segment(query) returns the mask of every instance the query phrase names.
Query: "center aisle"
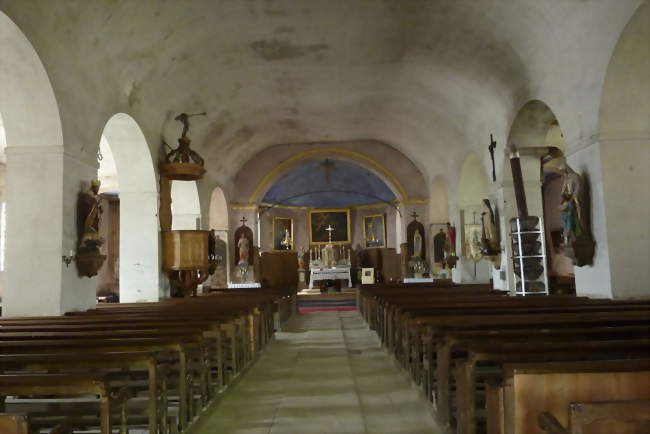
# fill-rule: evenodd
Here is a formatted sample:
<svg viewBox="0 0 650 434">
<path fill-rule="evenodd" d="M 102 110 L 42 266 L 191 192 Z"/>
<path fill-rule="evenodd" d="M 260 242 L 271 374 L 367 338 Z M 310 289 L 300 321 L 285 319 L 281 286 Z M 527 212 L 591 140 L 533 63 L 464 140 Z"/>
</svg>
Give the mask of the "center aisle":
<svg viewBox="0 0 650 434">
<path fill-rule="evenodd" d="M 331 311 L 305 314 L 294 317 L 267 347 L 261 357 L 234 388 L 228 391 L 216 409 L 191 431 L 195 434 L 304 434 L 312 433 L 335 434 L 426 434 L 442 432 L 435 425 L 428 403 L 408 381 L 406 376 L 393 363 L 392 358 L 382 349 L 374 332 L 368 330 L 357 312 L 341 312 Z"/>
</svg>

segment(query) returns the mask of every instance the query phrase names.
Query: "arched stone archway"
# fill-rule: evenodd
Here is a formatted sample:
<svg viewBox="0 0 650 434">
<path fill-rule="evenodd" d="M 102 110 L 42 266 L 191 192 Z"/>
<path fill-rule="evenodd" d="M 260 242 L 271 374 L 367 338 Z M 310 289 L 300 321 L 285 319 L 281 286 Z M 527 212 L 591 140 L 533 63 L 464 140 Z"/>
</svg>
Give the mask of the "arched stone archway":
<svg viewBox="0 0 650 434">
<path fill-rule="evenodd" d="M 103 129 L 102 137 L 111 149 L 115 164 L 119 186 L 120 208 L 120 249 L 119 260 L 120 302 L 156 301 L 160 298 L 159 237 L 158 208 L 158 193 L 156 176 L 148 145 L 144 136 L 136 121 L 126 113 L 117 113 L 110 118 Z"/>
<path fill-rule="evenodd" d="M 527 102 L 521 107 L 514 118 L 508 134 L 507 145 L 520 150 L 520 160 L 529 215 L 544 216 L 544 201 L 542 193 L 543 178 L 542 174 L 541 157 L 542 150 L 552 146 L 556 147 L 563 152 L 566 148 L 561 124 L 552 109 L 543 101 L 536 99 Z M 499 228 L 502 252 L 499 272 L 494 271 L 493 276 L 494 287 L 498 289 L 512 290 L 513 282 L 511 258 L 512 254 L 509 236 L 509 220 L 518 215 L 512 181 L 512 175 L 509 153 L 504 153 L 500 170 L 497 174 L 497 183 L 490 198 L 491 202 L 499 216 Z"/>
<path fill-rule="evenodd" d="M 74 233 L 73 224 L 65 219 L 72 208 L 72 201 L 65 197 L 64 192 L 70 185 L 63 183 L 64 173 L 76 174 L 84 171 L 71 156 L 65 155 L 59 111 L 51 84 L 38 55 L 27 38 L 11 19 L 0 11 L 0 34 L 3 61 L 0 67 L 0 107 L 6 139 L 6 257 L 6 287 L 3 291 L 3 316 L 58 315 L 66 311 L 88 307 L 94 302 L 94 294 L 86 294 L 79 284 L 73 268 L 67 270 L 60 257 L 71 248 L 67 241 L 68 234 Z"/>
<path fill-rule="evenodd" d="M 230 239 L 229 214 L 228 203 L 224 192 L 222 188 L 218 186 L 213 189 L 211 195 L 209 209 L 209 229 L 214 230 L 215 234 L 218 238 L 216 247 L 217 251 L 217 255 L 220 261 L 211 282 L 216 287 L 225 287 L 230 278 L 230 251 L 228 244 Z"/>
<path fill-rule="evenodd" d="M 650 219 L 650 129 L 650 57 L 648 53 L 648 42 L 650 38 L 650 5 L 647 1 L 642 3 L 623 30 L 609 63 L 603 87 L 600 110 L 599 141 L 595 151 L 581 157 L 580 164 L 592 167 L 592 182 L 595 197 L 601 203 L 595 202 L 592 210 L 597 248 L 595 266 L 600 267 L 588 275 L 590 282 L 599 283 L 593 286 L 604 288 L 602 294 L 616 298 L 649 296 L 647 283 L 650 279 L 650 229 L 647 223 Z M 610 289 L 606 283 L 611 282 Z"/>
</svg>

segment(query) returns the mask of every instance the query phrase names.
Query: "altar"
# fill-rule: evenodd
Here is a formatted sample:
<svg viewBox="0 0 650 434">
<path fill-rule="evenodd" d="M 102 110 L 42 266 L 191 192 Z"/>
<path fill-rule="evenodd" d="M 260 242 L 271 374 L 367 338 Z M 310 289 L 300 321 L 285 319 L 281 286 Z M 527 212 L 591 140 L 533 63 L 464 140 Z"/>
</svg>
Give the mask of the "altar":
<svg viewBox="0 0 650 434">
<path fill-rule="evenodd" d="M 314 281 L 331 280 L 339 280 L 339 279 L 348 281 L 348 287 L 352 287 L 350 267 L 338 267 L 334 268 L 324 268 L 320 269 L 314 268 L 310 269 L 311 273 L 310 281 L 309 285 L 309 289 L 313 289 Z"/>
</svg>

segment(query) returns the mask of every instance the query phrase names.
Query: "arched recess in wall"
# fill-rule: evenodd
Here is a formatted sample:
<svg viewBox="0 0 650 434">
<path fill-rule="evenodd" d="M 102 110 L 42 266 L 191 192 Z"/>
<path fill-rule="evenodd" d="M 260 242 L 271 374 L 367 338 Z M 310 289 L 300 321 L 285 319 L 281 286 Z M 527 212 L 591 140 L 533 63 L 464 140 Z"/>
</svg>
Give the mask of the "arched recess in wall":
<svg viewBox="0 0 650 434">
<path fill-rule="evenodd" d="M 368 156 L 358 152 L 343 149 L 331 148 L 324 148 L 303 152 L 292 157 L 280 163 L 262 177 L 257 184 L 248 201 L 251 203 L 259 202 L 263 198 L 274 183 L 281 177 L 291 170 L 308 162 L 315 161 L 321 162 L 327 160 L 335 160 L 347 161 L 353 164 L 361 167 L 369 171 L 379 178 L 393 193 L 398 201 L 409 201 L 408 193 L 398 178 L 393 174 L 391 170 L 372 158 Z"/>
<path fill-rule="evenodd" d="M 647 283 L 650 279 L 650 269 L 647 265 L 650 261 L 650 230 L 647 223 L 650 219 L 650 137 L 650 52 L 649 48 L 650 34 L 650 4 L 645 0 L 633 15 L 620 36 L 609 63 L 603 89 L 600 111 L 600 162 L 602 177 L 604 212 L 602 223 L 606 228 L 606 238 L 604 233 L 595 241 L 607 244 L 613 296 L 617 298 L 636 296 L 648 297 Z M 594 184 L 600 180 L 594 179 Z"/>
<path fill-rule="evenodd" d="M 201 214 L 199 196 L 196 181 L 179 181 L 175 180 L 171 182 L 171 196 L 172 226 L 172 230 L 195 230 L 201 228 L 200 219 L 201 221 Z"/>
<path fill-rule="evenodd" d="M 63 241 L 63 204 L 61 200 L 62 182 L 61 170 L 63 154 L 63 138 L 59 111 L 54 92 L 44 67 L 32 45 L 22 32 L 8 16 L 0 11 L 0 39 L 2 46 L 2 61 L 0 65 L 0 107 L 6 139 L 6 189 L 5 194 L 7 230 L 6 235 L 5 275 L 6 287 L 3 291 L 3 315 L 37 315 L 60 314 L 62 307 L 61 291 L 64 268 L 61 260 Z M 38 258 L 39 266 L 34 268 L 33 263 L 25 258 Z M 35 204 L 49 212 L 35 212 Z M 29 300 L 24 295 L 24 290 L 27 286 L 30 290 Z M 41 167 L 36 177 L 33 167 Z M 38 299 L 38 307 L 33 301 Z"/>
<path fill-rule="evenodd" d="M 117 113 L 109 119 L 103 131 L 101 140 L 110 148 L 115 164 L 116 176 L 119 186 L 119 252 L 117 269 L 119 269 L 119 292 L 121 302 L 157 301 L 160 295 L 158 197 L 156 176 L 148 144 L 137 122 L 129 114 Z M 102 170 L 100 161 L 100 176 Z"/>
<path fill-rule="evenodd" d="M 526 198 L 530 215 L 540 215 L 544 217 L 545 223 L 547 251 L 551 285 L 557 288 L 564 285 L 568 288 L 573 287 L 574 268 L 572 259 L 563 253 L 560 247 L 562 230 L 562 217 L 560 212 L 561 194 L 563 179 L 558 172 L 558 164 L 564 164 L 564 160 L 560 158 L 542 165 L 541 152 L 535 155 L 522 157 L 521 162 L 526 194 Z M 566 149 L 566 144 L 560 123 L 551 108 L 545 103 L 539 100 L 531 100 L 521 108 L 514 120 L 509 134 L 508 143 L 516 145 L 518 149 L 537 147 L 541 149 L 555 147 L 563 154 Z M 505 156 L 503 179 L 511 182 L 512 176 L 508 156 Z M 510 200 L 513 205 L 509 214 L 504 216 L 506 220 L 517 215 L 513 196 Z"/>
<path fill-rule="evenodd" d="M 483 199 L 488 198 L 489 188 L 487 173 L 479 156 L 472 152 L 465 159 L 461 168 L 458 189 L 458 198 L 459 222 L 457 229 L 457 242 L 456 251 L 460 259 L 457 267 L 455 280 L 462 282 L 475 282 L 488 283 L 491 276 L 491 268 L 488 262 L 480 259 L 481 225 L 481 214 L 483 210 Z"/>
<path fill-rule="evenodd" d="M 443 253 L 441 258 L 440 246 L 446 238 L 446 233 L 445 231 L 446 223 L 450 221 L 449 214 L 449 206 L 447 184 L 442 177 L 436 177 L 431 184 L 429 199 L 429 213 L 430 227 L 428 231 L 429 242 L 431 254 L 430 256 L 432 271 L 437 274 L 441 272 L 442 268 L 440 260 L 445 257 Z M 438 235 L 442 232 L 444 235 Z"/>
<path fill-rule="evenodd" d="M 211 284 L 216 287 L 225 287 L 229 279 L 230 263 L 228 244 L 229 236 L 229 215 L 228 204 L 224 193 L 221 187 L 215 187 L 211 194 L 209 213 L 209 228 L 214 231 L 217 238 L 215 248 L 218 262 L 217 269 L 211 277 Z"/>
<path fill-rule="evenodd" d="M 229 228 L 229 224 L 228 207 L 225 195 L 223 191 L 220 187 L 215 187 L 211 195 L 209 215 L 209 223 L 210 229 L 214 229 L 218 231 L 227 231 Z"/>
</svg>

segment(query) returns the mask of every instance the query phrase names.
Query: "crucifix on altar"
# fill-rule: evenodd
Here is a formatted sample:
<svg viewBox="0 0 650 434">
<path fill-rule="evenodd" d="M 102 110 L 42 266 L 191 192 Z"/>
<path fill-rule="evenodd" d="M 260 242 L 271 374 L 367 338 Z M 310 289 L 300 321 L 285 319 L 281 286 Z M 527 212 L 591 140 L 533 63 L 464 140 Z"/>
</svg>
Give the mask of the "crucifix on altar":
<svg viewBox="0 0 650 434">
<path fill-rule="evenodd" d="M 330 246 L 332 242 L 332 233 L 335 229 L 333 228 L 331 224 L 325 229 L 328 233 L 329 242 Z"/>
</svg>

